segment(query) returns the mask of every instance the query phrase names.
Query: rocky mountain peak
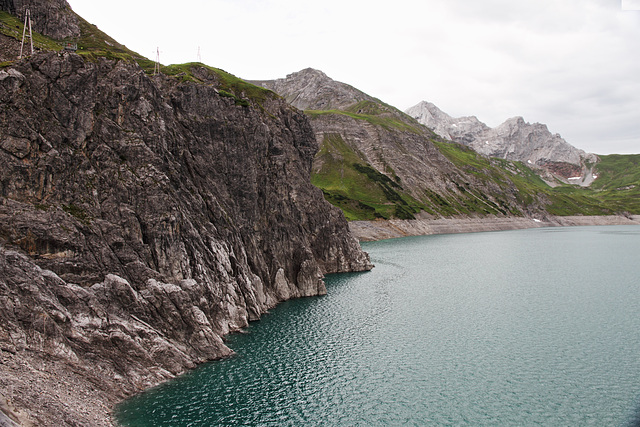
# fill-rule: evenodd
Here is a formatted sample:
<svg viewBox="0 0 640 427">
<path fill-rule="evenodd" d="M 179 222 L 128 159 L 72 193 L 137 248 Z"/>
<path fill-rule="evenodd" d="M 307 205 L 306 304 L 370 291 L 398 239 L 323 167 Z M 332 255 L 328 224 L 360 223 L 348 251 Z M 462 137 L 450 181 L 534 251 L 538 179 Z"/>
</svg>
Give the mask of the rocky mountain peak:
<svg viewBox="0 0 640 427">
<path fill-rule="evenodd" d="M 473 116 L 454 118 L 439 110 L 435 105 L 424 101 L 405 111 L 424 125 L 432 129 L 442 137 L 468 146 L 478 152 L 487 156 L 522 161 L 540 168 L 562 179 L 574 178 L 573 182 L 589 183 L 591 175 L 588 165 L 597 162 L 597 156 L 574 147 L 562 138 L 558 133 L 552 134 L 544 123 L 528 123 L 522 116 L 515 116 L 494 128 L 490 128 Z M 575 180 L 579 175 L 581 180 Z"/>
<path fill-rule="evenodd" d="M 273 80 L 252 81 L 252 83 L 274 91 L 287 100 L 292 105 L 302 110 L 323 110 L 342 109 L 361 101 L 374 99 L 349 85 L 333 80 L 321 71 L 311 68 L 307 68 L 297 72 L 291 73 L 284 78 Z"/>
<path fill-rule="evenodd" d="M 431 129 L 443 138 L 463 143 L 467 145 L 475 139 L 475 135 L 488 129 L 486 125 L 478 120 L 475 116 L 469 116 L 458 118 L 454 118 L 441 110 L 433 103 L 424 101 L 409 109 L 405 112 L 416 120 Z"/>
<path fill-rule="evenodd" d="M 325 73 L 320 70 L 308 67 L 304 69 L 297 72 L 294 72 L 287 75 L 286 78 L 291 79 L 302 79 L 307 80 L 312 77 L 315 76 L 320 79 L 323 79 L 329 81 L 333 81 Z"/>
</svg>

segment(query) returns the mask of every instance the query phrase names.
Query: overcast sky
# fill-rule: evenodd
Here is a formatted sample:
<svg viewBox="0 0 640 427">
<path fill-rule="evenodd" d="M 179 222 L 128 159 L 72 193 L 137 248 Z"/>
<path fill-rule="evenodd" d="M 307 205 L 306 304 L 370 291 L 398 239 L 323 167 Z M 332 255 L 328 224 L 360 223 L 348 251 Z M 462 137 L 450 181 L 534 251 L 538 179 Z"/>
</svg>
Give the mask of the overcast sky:
<svg viewBox="0 0 640 427">
<path fill-rule="evenodd" d="M 453 117 L 474 115 L 493 128 L 512 116 L 523 116 L 526 121 L 546 123 L 552 133 L 559 133 L 574 146 L 598 154 L 621 153 L 640 153 L 640 0 L 407 0 L 383 1 L 359 0 L 327 0 L 310 2 L 298 0 L 184 0 L 180 1 L 68 0 L 76 12 L 134 51 L 153 59 L 159 46 L 161 64 L 197 61 L 199 49 L 201 61 L 245 79 L 276 79 L 308 67 L 320 69 L 333 79 L 349 84 L 402 110 L 424 100 L 432 102 Z"/>
</svg>

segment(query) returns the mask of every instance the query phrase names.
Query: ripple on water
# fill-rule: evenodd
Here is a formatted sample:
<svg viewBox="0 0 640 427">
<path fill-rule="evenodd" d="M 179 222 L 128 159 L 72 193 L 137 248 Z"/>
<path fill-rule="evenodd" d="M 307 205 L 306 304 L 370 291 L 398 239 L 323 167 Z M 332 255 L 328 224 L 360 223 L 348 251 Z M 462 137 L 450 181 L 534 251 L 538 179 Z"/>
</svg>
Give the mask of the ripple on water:
<svg viewBox="0 0 640 427">
<path fill-rule="evenodd" d="M 239 355 L 207 365 L 182 377 L 128 400 L 119 409 L 118 418 L 123 424 L 133 426 L 174 425 L 528 425 L 632 425 L 639 422 L 640 392 L 640 281 L 640 234 L 635 227 L 589 227 L 557 230 L 534 230 L 400 239 L 364 245 L 377 267 L 370 273 L 335 275 L 327 278 L 328 296 L 286 302 L 248 329 L 248 333 L 231 336 L 229 344 Z"/>
</svg>

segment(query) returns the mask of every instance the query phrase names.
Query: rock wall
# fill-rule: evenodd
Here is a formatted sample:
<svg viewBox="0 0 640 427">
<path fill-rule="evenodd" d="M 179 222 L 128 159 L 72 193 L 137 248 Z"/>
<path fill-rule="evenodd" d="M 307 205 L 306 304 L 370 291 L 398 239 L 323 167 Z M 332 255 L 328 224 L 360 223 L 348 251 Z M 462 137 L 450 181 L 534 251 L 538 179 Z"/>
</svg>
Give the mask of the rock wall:
<svg viewBox="0 0 640 427">
<path fill-rule="evenodd" d="M 544 124 L 537 123 L 529 124 L 521 117 L 511 118 L 495 128 L 490 128 L 473 116 L 454 118 L 443 112 L 434 104 L 424 101 L 406 110 L 406 113 L 445 138 L 468 146 L 483 155 L 524 162 L 544 170 L 563 180 L 580 177 L 580 182 L 586 181 L 587 186 L 592 180 L 592 172 L 591 165 L 599 161 L 597 156 L 576 148 L 563 139 L 559 134 L 552 134 Z M 574 184 L 580 183 L 574 180 Z"/>
<path fill-rule="evenodd" d="M 29 9 L 32 23 L 32 30 L 55 39 L 59 40 L 78 37 L 80 34 L 80 30 L 77 17 L 71 10 L 66 0 L 0 0 L 0 9 L 16 16 L 22 20 L 24 20 L 26 10 Z"/>
<path fill-rule="evenodd" d="M 221 337 L 245 326 L 285 298 L 324 294 L 323 273 L 371 269 L 368 258 L 351 235 L 342 213 L 324 201 L 321 191 L 309 184 L 311 163 L 317 148 L 312 129 L 304 115 L 267 90 L 261 100 L 248 99 L 240 106 L 233 97 L 219 91 L 219 76 L 204 68 L 195 70 L 204 83 L 163 76 L 148 77 L 136 64 L 101 59 L 88 63 L 76 54 L 42 53 L 0 71 L 0 218 L 0 346 L 10 354 L 52 361 L 63 374 L 68 363 L 100 386 L 106 400 L 118 398 L 178 374 L 202 362 L 230 354 Z M 43 394 L 26 387 L 14 400 L 39 424 L 64 423 L 42 408 Z M 0 377 L 0 388 L 10 385 L 11 375 Z M 67 420 L 75 417 L 58 404 Z"/>
</svg>

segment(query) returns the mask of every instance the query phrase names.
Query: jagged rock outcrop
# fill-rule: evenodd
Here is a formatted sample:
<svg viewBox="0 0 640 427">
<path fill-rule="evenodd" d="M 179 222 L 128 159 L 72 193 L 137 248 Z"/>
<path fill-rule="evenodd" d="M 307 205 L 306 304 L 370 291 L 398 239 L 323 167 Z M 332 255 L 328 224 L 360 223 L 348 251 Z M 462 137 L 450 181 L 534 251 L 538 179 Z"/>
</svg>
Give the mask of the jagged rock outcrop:
<svg viewBox="0 0 640 427">
<path fill-rule="evenodd" d="M 474 141 L 478 135 L 490 130 L 488 126 L 480 121 L 474 116 L 470 116 L 454 118 L 445 113 L 432 103 L 424 101 L 407 110 L 406 113 L 422 124 L 433 130 L 437 134 L 446 139 L 468 145 Z"/>
<path fill-rule="evenodd" d="M 30 10 L 33 31 L 50 37 L 59 40 L 78 37 L 80 34 L 80 30 L 77 16 L 72 11 L 68 4 L 65 0 L 0 0 L 0 9 L 18 17 L 24 19 L 26 9 Z"/>
<path fill-rule="evenodd" d="M 466 145 L 487 156 L 520 161 L 536 166 L 564 179 L 581 177 L 571 182 L 589 184 L 593 179 L 591 166 L 598 161 L 597 156 L 574 147 L 568 143 L 558 134 L 552 134 L 544 124 L 536 123 L 532 124 L 525 122 L 522 117 L 514 117 L 495 128 L 490 128 L 473 116 L 468 117 L 454 118 L 443 112 L 434 104 L 424 101 L 406 110 L 408 114 L 444 138 Z"/>
<path fill-rule="evenodd" d="M 317 148 L 308 119 L 271 92 L 263 91 L 260 99 L 242 100 L 220 90 L 220 76 L 206 68 L 194 66 L 193 73 L 203 84 L 162 75 L 151 77 L 133 63 L 103 59 L 89 62 L 74 54 L 42 53 L 0 71 L 0 229 L 0 346 L 11 354 L 50 359 L 57 365 L 70 363 L 112 396 L 120 397 L 175 375 L 201 362 L 230 354 L 221 337 L 243 327 L 283 299 L 325 293 L 322 277 L 325 273 L 366 270 L 372 265 L 350 233 L 342 213 L 323 200 L 321 191 L 309 184 L 310 165 Z M 57 399 L 27 388 L 14 396 L 14 403 L 30 412 L 39 425 L 75 417 L 47 418 L 47 411 L 32 407 L 41 399 L 54 406 Z M 0 377 L 3 386 L 9 386 L 10 377 Z"/>
</svg>

